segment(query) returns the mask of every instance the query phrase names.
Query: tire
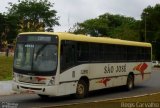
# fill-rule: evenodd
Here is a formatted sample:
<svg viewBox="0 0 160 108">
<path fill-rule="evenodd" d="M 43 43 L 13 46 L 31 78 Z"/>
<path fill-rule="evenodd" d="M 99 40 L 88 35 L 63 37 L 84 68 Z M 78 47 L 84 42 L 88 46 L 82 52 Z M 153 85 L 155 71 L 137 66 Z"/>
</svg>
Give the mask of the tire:
<svg viewBox="0 0 160 108">
<path fill-rule="evenodd" d="M 39 97 L 43 99 L 48 99 L 50 97 L 47 95 L 38 94 Z"/>
<path fill-rule="evenodd" d="M 89 89 L 88 85 L 84 80 L 80 80 L 77 85 L 75 97 L 79 99 L 83 98 L 88 96 L 88 89 Z"/>
<path fill-rule="evenodd" d="M 134 87 L 134 79 L 133 75 L 129 75 L 127 79 L 126 90 L 129 91 L 133 89 Z"/>
</svg>

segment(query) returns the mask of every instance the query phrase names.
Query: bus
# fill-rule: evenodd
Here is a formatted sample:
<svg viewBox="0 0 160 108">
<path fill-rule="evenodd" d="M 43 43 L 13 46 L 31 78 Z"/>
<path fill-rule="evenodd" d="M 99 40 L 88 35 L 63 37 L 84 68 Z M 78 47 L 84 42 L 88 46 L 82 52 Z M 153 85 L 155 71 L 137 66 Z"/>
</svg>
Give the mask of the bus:
<svg viewBox="0 0 160 108">
<path fill-rule="evenodd" d="M 17 37 L 16 48 L 15 48 L 13 68 L 13 83 L 12 89 L 16 91 L 34 93 L 38 95 L 43 98 L 50 96 L 60 96 L 73 94 L 78 98 L 83 98 L 87 96 L 90 91 L 108 88 L 112 87 L 123 86 L 128 90 L 133 89 L 135 84 L 136 84 L 149 79 L 151 75 L 151 68 L 152 66 L 151 61 L 152 51 L 152 47 L 150 43 L 130 41 L 118 39 L 114 39 L 105 37 L 94 37 L 82 35 L 78 35 L 69 33 L 37 32 L 27 32 L 25 33 L 20 33 Z"/>
</svg>

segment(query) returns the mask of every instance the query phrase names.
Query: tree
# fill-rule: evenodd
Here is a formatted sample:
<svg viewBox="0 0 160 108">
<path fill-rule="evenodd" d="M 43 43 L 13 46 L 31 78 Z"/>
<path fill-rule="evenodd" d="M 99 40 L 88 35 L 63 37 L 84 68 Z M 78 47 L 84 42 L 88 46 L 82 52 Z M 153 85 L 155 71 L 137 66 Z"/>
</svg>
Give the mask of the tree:
<svg viewBox="0 0 160 108">
<path fill-rule="evenodd" d="M 138 30 L 140 26 L 139 25 L 139 21 L 136 20 L 132 18 L 128 17 L 121 17 L 120 23 L 121 22 L 119 26 L 115 27 L 112 29 L 110 34 L 112 37 L 126 40 L 139 41 L 140 41 L 140 37 L 139 30 Z"/>
<path fill-rule="evenodd" d="M 6 20 L 5 17 L 6 16 L 0 13 L 0 42 L 2 42 L 3 36 L 3 32 L 6 30 L 4 28 Z"/>
<path fill-rule="evenodd" d="M 160 60 L 160 49 L 159 51 L 160 45 L 160 19 L 159 21 L 160 15 L 160 4 L 156 4 L 158 5 L 153 6 L 155 7 L 149 6 L 148 7 L 144 9 L 141 15 L 141 27 L 142 35 L 145 39 L 145 32 L 146 34 L 146 41 L 152 43 L 153 43 L 153 52 L 155 59 Z M 146 27 L 146 31 L 145 29 Z"/>
<path fill-rule="evenodd" d="M 5 33 L 4 35 L 5 27 L 5 21 L 6 23 L 5 15 L 4 15 L 0 13 L 0 51 L 3 46 L 3 42 L 5 39 Z"/>
<path fill-rule="evenodd" d="M 160 19 L 159 21 L 160 15 L 160 4 L 158 4 L 153 7 L 149 6 L 143 10 L 143 13 L 141 15 L 141 20 L 142 18 L 141 24 L 141 28 L 144 32 L 143 31 L 143 36 L 145 33 L 145 29 L 144 31 L 145 27 L 146 24 L 146 38 L 148 42 L 152 42 L 154 39 L 154 41 L 158 39 L 160 39 Z"/>
<path fill-rule="evenodd" d="M 4 49 L 3 50 L 4 52 L 4 50 L 7 46 L 8 43 L 12 43 L 15 38 L 17 35 L 17 27 L 18 29 L 17 24 L 18 19 L 13 16 L 2 14 L 0 12 L 0 24 L 1 22 L 0 29 L 0 50 Z"/>
<path fill-rule="evenodd" d="M 97 19 L 91 19 L 89 20 L 84 21 L 86 22 L 81 23 L 77 23 L 77 28 L 74 32 L 74 33 L 87 34 L 94 36 L 105 35 L 107 35 L 107 31 L 106 33 L 108 27 L 107 26 L 107 25 L 105 26 L 103 25 L 107 23 L 104 23 L 105 21 Z"/>
<path fill-rule="evenodd" d="M 18 16 L 12 15 L 8 15 L 10 14 L 6 15 L 6 29 L 7 27 L 6 33 L 6 37 L 7 35 L 6 40 L 9 42 L 7 43 L 12 43 L 15 39 L 18 33 L 19 26 L 17 25 L 19 21 L 17 17 Z"/>
<path fill-rule="evenodd" d="M 139 40 L 139 31 L 136 31 L 136 30 L 138 26 L 139 28 L 138 23 L 140 23 L 133 18 L 123 16 L 119 15 L 114 15 L 108 13 L 101 15 L 98 18 L 92 19 L 87 20 L 82 23 L 78 23 L 74 25 L 73 29 L 70 30 L 75 33 L 85 34 L 89 34 L 93 36 L 107 36 L 115 38 L 125 39 L 130 40 Z"/>
<path fill-rule="evenodd" d="M 74 26 L 72 29 L 72 30 L 74 33 L 87 34 L 94 36 L 108 36 L 109 34 L 109 21 L 108 16 L 111 14 L 105 14 L 98 17 L 99 18 L 91 19 L 87 20 L 82 23 L 78 23 L 75 25 Z"/>
<path fill-rule="evenodd" d="M 59 25 L 58 20 L 60 18 L 56 17 L 56 11 L 51 9 L 53 7 L 53 3 L 52 3 L 47 0 L 19 0 L 18 4 L 9 3 L 10 7 L 8 7 L 8 15 L 17 17 L 19 20 L 18 24 L 20 28 L 20 32 L 29 31 L 44 31 L 45 27 L 49 27 L 50 28 L 56 25 Z"/>
</svg>

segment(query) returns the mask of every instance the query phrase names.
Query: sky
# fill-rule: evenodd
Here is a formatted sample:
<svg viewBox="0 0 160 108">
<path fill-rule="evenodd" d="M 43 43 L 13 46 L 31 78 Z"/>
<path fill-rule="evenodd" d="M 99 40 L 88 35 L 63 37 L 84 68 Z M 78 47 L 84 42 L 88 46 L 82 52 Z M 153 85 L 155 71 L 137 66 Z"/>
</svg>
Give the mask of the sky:
<svg viewBox="0 0 160 108">
<path fill-rule="evenodd" d="M 136 19 L 140 19 L 141 14 L 143 11 L 143 9 L 150 5 L 150 6 L 154 6 L 158 3 L 160 3 L 160 0 L 48 0 L 53 3 L 54 3 L 54 5 L 53 10 L 54 8 L 57 12 L 57 16 L 61 17 L 60 18 L 59 20 L 60 26 L 55 26 L 54 29 L 55 32 L 59 32 L 62 31 L 62 32 L 66 31 L 76 23 L 78 22 L 82 22 L 88 19 L 95 18 L 105 13 L 116 14 L 124 15 L 125 16 L 129 17 L 133 17 Z M 17 0 L 0 0 L 0 12 L 2 13 L 7 11 L 6 7 L 9 7 L 8 2 L 16 3 L 19 1 Z"/>
</svg>

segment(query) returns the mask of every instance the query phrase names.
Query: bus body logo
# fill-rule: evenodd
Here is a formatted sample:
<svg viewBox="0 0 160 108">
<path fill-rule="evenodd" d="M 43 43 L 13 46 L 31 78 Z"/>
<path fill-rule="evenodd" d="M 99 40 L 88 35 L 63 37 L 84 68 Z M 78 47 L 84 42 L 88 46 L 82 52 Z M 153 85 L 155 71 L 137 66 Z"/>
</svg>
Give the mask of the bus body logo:
<svg viewBox="0 0 160 108">
<path fill-rule="evenodd" d="M 133 70 L 136 70 L 140 72 L 142 76 L 142 81 L 144 78 L 144 72 L 147 68 L 149 66 L 145 63 L 142 63 L 138 65 L 133 68 Z"/>
<path fill-rule="evenodd" d="M 40 77 L 35 77 L 38 81 L 39 82 L 43 80 L 46 80 L 46 78 Z"/>
<path fill-rule="evenodd" d="M 107 78 L 104 78 L 99 81 L 97 81 L 97 83 L 101 83 L 105 85 L 106 87 L 107 85 L 107 83 L 112 79 L 105 77 Z"/>
</svg>

